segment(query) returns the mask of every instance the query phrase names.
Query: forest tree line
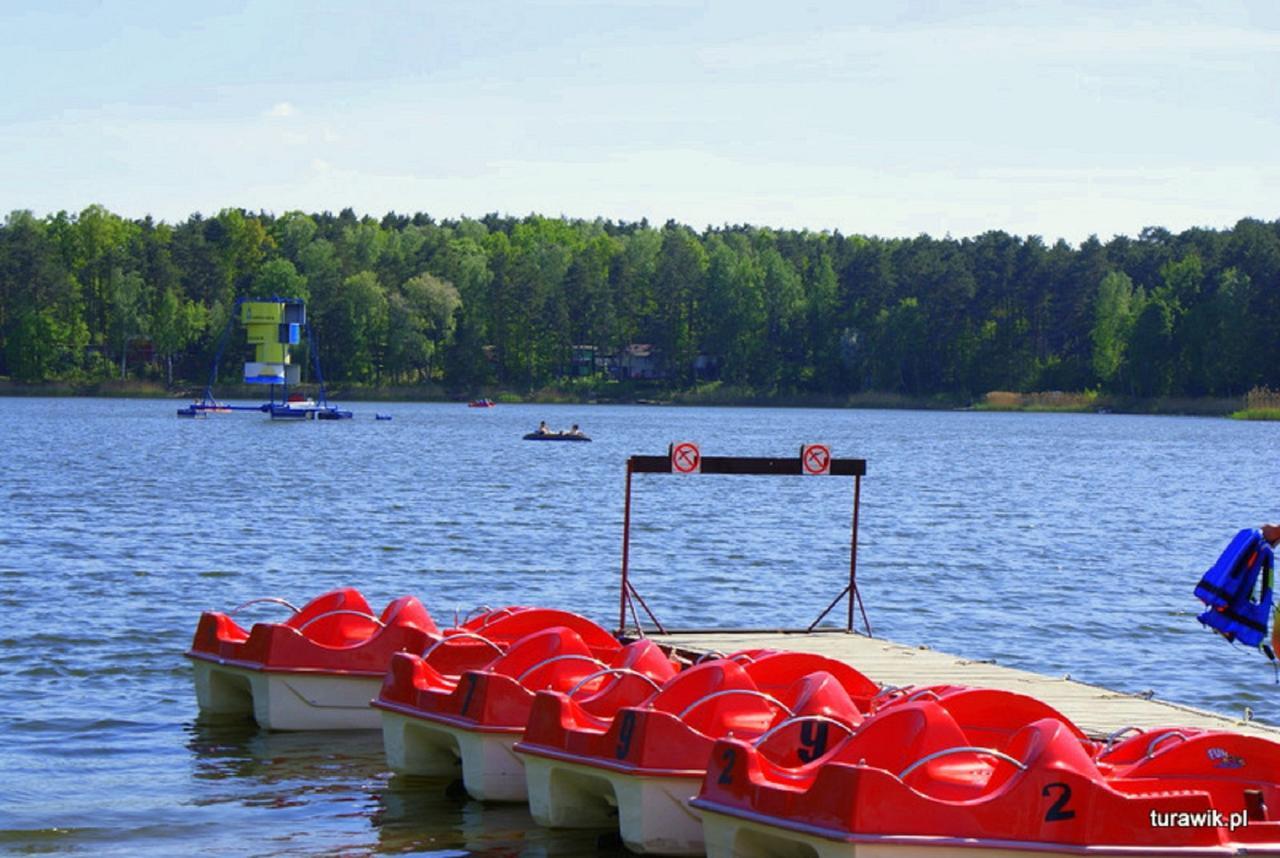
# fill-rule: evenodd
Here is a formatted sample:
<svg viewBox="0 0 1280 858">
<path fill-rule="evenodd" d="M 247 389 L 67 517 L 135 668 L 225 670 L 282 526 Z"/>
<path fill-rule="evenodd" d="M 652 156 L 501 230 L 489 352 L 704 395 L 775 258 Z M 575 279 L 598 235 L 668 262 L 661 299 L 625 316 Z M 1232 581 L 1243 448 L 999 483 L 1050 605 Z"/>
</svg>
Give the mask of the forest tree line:
<svg viewBox="0 0 1280 858">
<path fill-rule="evenodd" d="M 879 391 L 915 395 L 1086 389 L 1139 397 L 1237 395 L 1257 385 L 1280 386 L 1280 221 L 1241 220 L 1231 230 L 1146 228 L 1136 237 L 1090 238 L 1077 247 L 993 231 L 971 238 L 886 238 L 737 226 L 695 231 L 681 224 L 488 215 L 479 219 L 435 220 L 426 215 L 270 214 L 227 209 L 208 219 L 196 213 L 179 224 L 123 218 L 97 205 L 76 214 L 11 213 L 0 228 L 0 374 L 24 383 L 139 377 L 201 387 L 236 298 L 278 296 L 305 299 L 328 380 L 378 386 L 434 383 L 459 393 L 493 385 L 525 391 L 563 382 L 573 371 L 574 346 L 589 345 L 608 355 L 632 344 L 649 344 L 670 389 L 686 388 L 711 378 L 758 393 Z M 221 378 L 231 382 L 250 353 L 236 324 Z"/>
</svg>

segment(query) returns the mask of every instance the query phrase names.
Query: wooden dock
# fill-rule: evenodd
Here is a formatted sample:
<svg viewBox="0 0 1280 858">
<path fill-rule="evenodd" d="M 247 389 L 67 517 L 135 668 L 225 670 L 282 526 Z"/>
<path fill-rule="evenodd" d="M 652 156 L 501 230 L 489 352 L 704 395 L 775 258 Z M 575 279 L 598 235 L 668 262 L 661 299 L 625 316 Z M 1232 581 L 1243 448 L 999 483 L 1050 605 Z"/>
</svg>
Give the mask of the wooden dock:
<svg viewBox="0 0 1280 858">
<path fill-rule="evenodd" d="M 1181 726 L 1234 731 L 1280 740 L 1280 727 L 1244 720 L 1244 711 L 1234 715 L 1214 713 L 1178 704 L 1112 690 L 1063 677 L 1057 678 L 983 661 L 970 660 L 932 650 L 846 632 L 793 632 L 739 631 L 683 633 L 675 630 L 668 634 L 648 634 L 655 642 L 692 655 L 716 651 L 723 653 L 759 648 L 805 651 L 832 657 L 850 664 L 877 683 L 898 686 L 951 683 L 1003 689 L 1035 697 L 1056 708 L 1087 733 L 1100 737 L 1125 727 Z"/>
</svg>

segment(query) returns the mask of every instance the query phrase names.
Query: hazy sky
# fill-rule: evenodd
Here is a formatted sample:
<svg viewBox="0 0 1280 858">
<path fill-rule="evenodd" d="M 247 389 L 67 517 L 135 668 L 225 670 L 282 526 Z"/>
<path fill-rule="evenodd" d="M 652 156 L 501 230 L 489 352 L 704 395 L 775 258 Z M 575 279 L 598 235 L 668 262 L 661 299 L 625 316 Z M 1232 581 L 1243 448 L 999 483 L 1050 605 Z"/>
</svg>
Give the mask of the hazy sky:
<svg viewBox="0 0 1280 858">
<path fill-rule="evenodd" d="M 437 217 L 478 216 L 491 211 L 711 224 L 744 223 L 881 235 L 973 235 L 993 228 L 1078 242 L 1088 235 L 1136 234 L 1146 225 L 1228 227 L 1241 217 L 1280 218 L 1280 3 L 833 2 L 828 4 L 623 2 L 415 3 L 221 2 L 3 3 L 0 11 L 0 209 L 78 210 L 95 201 L 125 215 L 176 220 L 225 208 L 427 212 Z"/>
</svg>

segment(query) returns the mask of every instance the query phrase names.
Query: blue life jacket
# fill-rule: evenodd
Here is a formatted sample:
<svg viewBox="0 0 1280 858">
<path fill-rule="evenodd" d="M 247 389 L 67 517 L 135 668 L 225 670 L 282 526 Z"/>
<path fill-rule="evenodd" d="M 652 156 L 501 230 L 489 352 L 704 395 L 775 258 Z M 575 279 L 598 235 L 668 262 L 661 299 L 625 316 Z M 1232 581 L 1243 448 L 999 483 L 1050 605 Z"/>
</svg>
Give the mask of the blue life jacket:
<svg viewBox="0 0 1280 858">
<path fill-rule="evenodd" d="M 1204 574 L 1194 593 L 1210 607 L 1197 617 L 1201 623 L 1221 633 L 1229 640 L 1252 646 L 1260 645 L 1266 636 L 1273 598 L 1273 550 L 1256 529 L 1246 529 L 1237 534 L 1217 562 Z M 1263 580 L 1258 601 L 1253 599 L 1260 575 Z"/>
<path fill-rule="evenodd" d="M 1256 570 L 1251 570 L 1249 566 L 1256 565 L 1259 560 L 1255 553 L 1264 543 L 1260 529 L 1245 529 L 1238 532 L 1216 562 L 1204 575 L 1195 589 L 1195 595 L 1209 607 L 1227 607 L 1240 590 L 1248 573 L 1253 571 L 1256 584 Z"/>
</svg>

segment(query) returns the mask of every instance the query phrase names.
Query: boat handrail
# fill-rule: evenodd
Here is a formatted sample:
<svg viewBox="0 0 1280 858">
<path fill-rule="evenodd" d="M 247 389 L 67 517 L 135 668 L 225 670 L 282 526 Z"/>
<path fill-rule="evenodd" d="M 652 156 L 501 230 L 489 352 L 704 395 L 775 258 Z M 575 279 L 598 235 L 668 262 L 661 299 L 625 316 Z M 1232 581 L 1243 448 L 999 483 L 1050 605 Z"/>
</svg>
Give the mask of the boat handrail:
<svg viewBox="0 0 1280 858">
<path fill-rule="evenodd" d="M 782 729 L 793 724 L 805 722 L 816 722 L 832 724 L 842 729 L 850 736 L 854 735 L 855 729 L 849 725 L 837 719 L 823 715 L 804 715 L 789 717 L 770 728 L 753 740 L 752 745 L 759 746 Z"/>
<path fill-rule="evenodd" d="M 493 608 L 487 605 L 479 605 L 471 609 L 462 616 L 461 623 L 457 618 L 457 613 L 455 610 L 455 626 L 463 625 L 468 622 L 474 617 L 479 617 L 494 610 Z"/>
<path fill-rule="evenodd" d="M 373 622 L 380 628 L 385 628 L 385 623 L 380 619 L 370 613 L 349 609 L 339 609 L 331 611 L 325 612 L 311 618 L 299 626 L 297 630 L 300 632 L 319 620 L 333 616 L 340 615 L 351 615 L 360 617 Z"/>
<path fill-rule="evenodd" d="M 252 605 L 259 603 L 271 603 L 281 605 L 288 608 L 295 614 L 300 613 L 300 609 L 296 606 L 282 598 L 274 597 L 261 597 L 247 601 L 228 612 L 228 616 L 234 616 L 242 610 Z"/>
<path fill-rule="evenodd" d="M 1177 739 L 1184 742 L 1188 739 L 1188 735 L 1178 730 L 1169 730 L 1153 738 L 1148 744 L 1145 756 L 1148 759 L 1154 756 L 1156 747 L 1167 739 Z"/>
<path fill-rule="evenodd" d="M 694 664 L 700 664 L 705 661 L 720 658 L 726 658 L 726 654 L 719 650 L 711 650 L 702 654 L 695 660 Z"/>
<path fill-rule="evenodd" d="M 480 628 L 484 628 L 503 617 L 514 615 L 519 610 L 514 606 L 506 606 L 496 609 L 490 608 L 486 611 L 487 615 L 485 621 L 481 624 Z M 483 614 L 477 616 L 484 616 Z"/>
<path fill-rule="evenodd" d="M 1118 740 L 1123 736 L 1131 732 L 1138 734 L 1145 732 L 1142 728 L 1136 725 L 1128 725 L 1114 731 L 1106 736 L 1105 744 L 1103 749 L 1097 756 L 1099 758 L 1111 752 L 1118 743 Z"/>
<path fill-rule="evenodd" d="M 478 640 L 492 647 L 500 656 L 504 652 L 503 648 L 498 644 L 482 635 L 471 632 L 464 632 L 460 631 L 440 638 L 424 651 L 422 658 L 426 659 L 439 647 L 452 640 L 460 638 L 464 638 Z"/>
<path fill-rule="evenodd" d="M 574 694 L 592 680 L 608 675 L 616 675 L 620 676 L 627 675 L 637 677 L 649 683 L 655 691 L 660 690 L 661 685 L 648 675 L 629 668 L 607 668 L 595 672 L 583 678 L 568 691 L 566 696 L 572 698 Z"/>
<path fill-rule="evenodd" d="M 522 683 L 530 675 L 543 667 L 553 663 L 569 660 L 589 662 L 599 667 L 605 667 L 604 663 L 588 655 L 578 654 L 562 654 L 545 659 L 531 666 L 521 673 L 517 678 L 517 682 Z"/>
<path fill-rule="evenodd" d="M 871 700 L 873 701 L 894 696 L 896 694 L 900 694 L 905 693 L 909 686 L 898 686 L 886 683 L 880 686 L 876 694 L 872 696 Z"/>
<path fill-rule="evenodd" d="M 942 757 L 960 753 L 972 753 L 990 756 L 1011 764 L 1023 772 L 1027 769 L 1027 764 L 1010 755 L 995 749 L 976 746 L 956 746 L 928 754 L 912 763 L 900 772 L 897 776 L 899 780 L 903 780 L 919 767 Z"/>
<path fill-rule="evenodd" d="M 753 689 L 724 689 L 706 695 L 690 704 L 678 714 L 677 718 L 682 720 L 691 712 L 705 703 L 718 698 L 731 695 L 743 695 L 752 696 L 763 700 L 785 712 L 789 718 L 795 715 L 794 711 L 776 698 L 764 692 Z"/>
<path fill-rule="evenodd" d="M 940 695 L 934 689 L 926 687 L 918 690 L 906 696 L 903 702 L 912 702 L 927 695 L 931 696 L 935 701 L 940 700 Z"/>
</svg>

